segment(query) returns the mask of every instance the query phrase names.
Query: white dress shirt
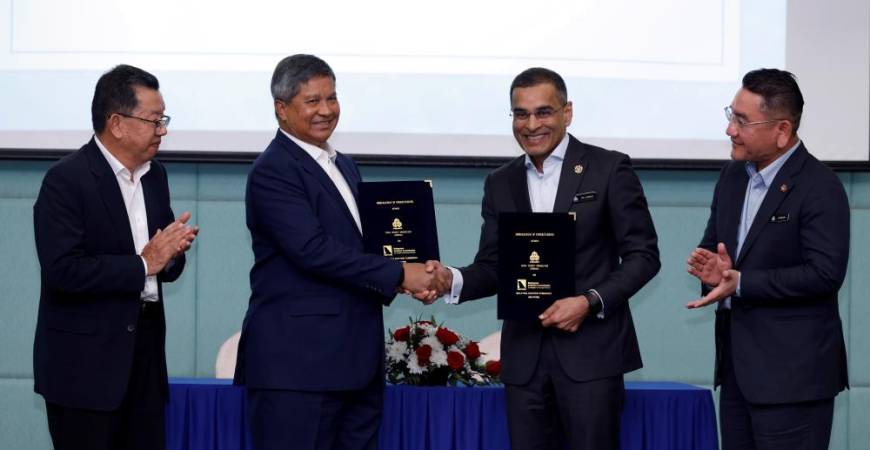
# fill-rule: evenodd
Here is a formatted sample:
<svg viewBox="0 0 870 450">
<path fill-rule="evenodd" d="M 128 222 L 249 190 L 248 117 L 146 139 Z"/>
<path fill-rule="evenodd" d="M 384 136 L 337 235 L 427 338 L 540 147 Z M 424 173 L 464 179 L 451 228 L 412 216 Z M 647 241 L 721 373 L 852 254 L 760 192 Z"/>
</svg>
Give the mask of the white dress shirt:
<svg viewBox="0 0 870 450">
<path fill-rule="evenodd" d="M 313 158 L 329 177 L 339 192 L 352 216 L 357 227 L 362 234 L 361 222 L 356 201 L 348 184 L 335 163 L 337 154 L 330 144 L 326 142 L 326 150 L 315 145 L 303 141 L 281 129 L 281 132 L 304 150 L 307 154 Z"/>
<path fill-rule="evenodd" d="M 149 240 L 148 224 L 141 179 L 150 169 L 150 161 L 134 169 L 132 174 L 115 156 L 110 153 L 98 137 L 94 136 L 95 142 L 114 173 L 120 189 L 126 209 L 128 219 L 133 238 L 136 253 L 141 255 L 142 250 Z M 144 288 L 139 297 L 144 301 L 155 302 L 159 300 L 157 280 L 156 276 L 147 276 L 148 271 L 147 262 L 142 258 L 145 269 L 146 280 Z"/>
<path fill-rule="evenodd" d="M 567 133 L 542 164 L 542 171 L 538 171 L 529 155 L 524 156 L 527 176 L 527 183 L 532 211 L 538 213 L 552 213 L 559 184 L 563 164 L 569 141 L 569 136 Z M 446 304 L 458 304 L 463 284 L 463 278 L 460 271 L 452 267 L 447 267 L 452 271 L 453 282 L 450 293 L 441 296 Z M 604 319 L 604 299 L 599 295 L 602 301 L 602 310 L 595 316 Z"/>
</svg>

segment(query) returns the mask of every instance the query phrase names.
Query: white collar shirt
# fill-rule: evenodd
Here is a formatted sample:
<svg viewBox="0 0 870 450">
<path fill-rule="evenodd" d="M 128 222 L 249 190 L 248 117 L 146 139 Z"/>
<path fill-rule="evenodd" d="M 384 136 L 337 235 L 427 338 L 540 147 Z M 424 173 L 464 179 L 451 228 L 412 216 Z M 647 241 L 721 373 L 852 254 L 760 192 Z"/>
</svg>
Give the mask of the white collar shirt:
<svg viewBox="0 0 870 450">
<path fill-rule="evenodd" d="M 281 129 L 280 131 L 306 152 L 324 171 L 333 183 L 343 199 L 360 233 L 362 233 L 361 223 L 357 204 L 349 185 L 336 164 L 337 153 L 328 142 L 325 149 L 303 141 Z"/>
<path fill-rule="evenodd" d="M 109 164 L 116 178 L 124 202 L 136 253 L 141 255 L 143 249 L 149 240 L 148 223 L 141 178 L 150 171 L 151 162 L 149 161 L 134 169 L 132 174 L 105 146 L 98 137 L 94 136 L 95 141 L 103 156 Z M 158 286 L 156 276 L 147 276 L 147 262 L 142 258 L 145 269 L 146 279 L 144 288 L 139 295 L 143 301 L 155 302 L 159 300 Z"/>
<path fill-rule="evenodd" d="M 527 154 L 525 157 L 525 162 L 530 202 L 533 212 L 552 213 L 554 207 L 556 195 L 558 188 L 563 164 L 569 140 L 567 132 L 561 141 L 545 159 L 542 165 L 543 172 L 539 172 L 535 166 L 531 158 Z"/>
</svg>

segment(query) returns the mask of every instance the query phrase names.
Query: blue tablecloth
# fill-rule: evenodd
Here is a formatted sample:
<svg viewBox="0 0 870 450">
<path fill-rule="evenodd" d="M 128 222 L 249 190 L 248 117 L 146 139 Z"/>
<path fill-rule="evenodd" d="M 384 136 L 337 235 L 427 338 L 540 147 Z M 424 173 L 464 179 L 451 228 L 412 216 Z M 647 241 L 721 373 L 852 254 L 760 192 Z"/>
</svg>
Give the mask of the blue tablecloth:
<svg viewBox="0 0 870 450">
<path fill-rule="evenodd" d="M 387 386 L 384 401 L 384 415 L 380 438 L 380 448 L 386 450 L 510 450 L 505 410 L 504 390 L 500 387 L 425 388 L 405 386 Z M 718 450 L 715 415 L 711 392 L 706 389 L 679 383 L 665 382 L 627 382 L 621 432 L 621 449 L 666 450 Z M 173 378 L 170 384 L 170 402 L 167 408 L 167 450 L 253 450 L 247 438 L 244 410 L 244 389 L 230 385 L 230 380 L 188 378 Z"/>
</svg>

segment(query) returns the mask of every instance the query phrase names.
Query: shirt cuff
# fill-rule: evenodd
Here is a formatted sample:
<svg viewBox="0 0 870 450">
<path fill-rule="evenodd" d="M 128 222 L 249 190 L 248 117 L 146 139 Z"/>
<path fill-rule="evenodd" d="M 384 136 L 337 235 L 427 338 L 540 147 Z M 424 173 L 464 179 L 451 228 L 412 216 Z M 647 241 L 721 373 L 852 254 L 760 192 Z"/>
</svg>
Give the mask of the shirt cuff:
<svg viewBox="0 0 870 450">
<path fill-rule="evenodd" d="M 463 285 L 463 277 L 460 271 L 452 267 L 446 266 L 451 271 L 452 275 L 452 284 L 450 293 L 444 295 L 440 297 L 446 304 L 458 304 L 462 289 Z"/>
<path fill-rule="evenodd" d="M 145 258 L 140 255 L 140 259 L 142 260 L 144 268 L 144 273 L 147 279 L 148 273 L 148 266 L 146 261 Z"/>
<path fill-rule="evenodd" d="M 596 289 L 590 289 L 589 291 L 593 293 L 597 296 L 601 303 L 601 310 L 595 315 L 599 319 L 604 319 L 605 317 L 606 304 L 603 298 L 600 294 Z"/>
<path fill-rule="evenodd" d="M 740 273 L 738 270 L 737 274 L 738 282 L 737 280 L 737 285 L 736 289 L 735 294 L 737 297 L 741 297 L 741 284 L 742 278 Z"/>
</svg>

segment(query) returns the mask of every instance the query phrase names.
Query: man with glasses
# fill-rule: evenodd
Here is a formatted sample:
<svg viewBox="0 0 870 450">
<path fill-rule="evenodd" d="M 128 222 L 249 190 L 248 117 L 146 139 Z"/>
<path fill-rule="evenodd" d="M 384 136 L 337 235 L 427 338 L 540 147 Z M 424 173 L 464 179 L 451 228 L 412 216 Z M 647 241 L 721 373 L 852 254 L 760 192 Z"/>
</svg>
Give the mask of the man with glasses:
<svg viewBox="0 0 870 450">
<path fill-rule="evenodd" d="M 731 161 L 722 170 L 713 195 L 710 218 L 699 246 L 688 257 L 688 272 L 702 281 L 704 297 L 689 303 L 688 308 L 698 308 L 717 303 L 715 385 L 720 387 L 720 418 L 723 449 L 827 449 L 833 420 L 834 397 L 848 385 L 845 346 L 836 296 L 847 272 L 850 212 L 844 188 L 836 175 L 810 154 L 797 135 L 804 101 L 793 74 L 775 69 L 759 69 L 745 74 L 742 86 L 725 112 L 728 122 L 726 133 L 731 139 Z"/>
<path fill-rule="evenodd" d="M 156 77 L 140 69 L 122 64 L 105 73 L 97 83 L 92 103 L 93 138 L 84 147 L 56 162 L 46 173 L 34 209 L 35 240 L 41 269 L 41 293 L 34 347 L 34 390 L 44 396 L 50 434 L 55 450 L 165 449 L 165 403 L 169 395 L 165 353 L 165 323 L 161 283 L 177 280 L 185 264 L 184 252 L 189 249 L 199 229 L 186 224 L 191 214 L 185 211 L 177 220 L 171 210 L 166 170 L 154 159 L 169 121 Z"/>
<path fill-rule="evenodd" d="M 517 75 L 510 88 L 514 136 L 525 154 L 491 173 L 485 181 L 482 209 L 483 224 L 479 248 L 473 264 L 459 269 L 439 267 L 436 273 L 450 288 L 448 304 L 496 295 L 498 278 L 498 217 L 500 212 L 570 212 L 576 214 L 575 257 L 575 296 L 559 299 L 534 322 L 504 320 L 501 339 L 502 379 L 506 386 L 508 421 L 512 448 L 519 449 L 619 449 L 619 426 L 624 397 L 623 374 L 641 368 L 642 362 L 628 302 L 660 269 L 656 233 L 639 180 L 633 170 L 628 156 L 580 142 L 566 132 L 574 112 L 562 77 L 545 68 L 531 68 Z"/>
</svg>

